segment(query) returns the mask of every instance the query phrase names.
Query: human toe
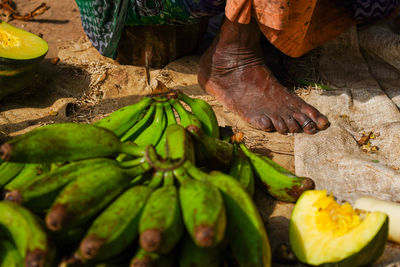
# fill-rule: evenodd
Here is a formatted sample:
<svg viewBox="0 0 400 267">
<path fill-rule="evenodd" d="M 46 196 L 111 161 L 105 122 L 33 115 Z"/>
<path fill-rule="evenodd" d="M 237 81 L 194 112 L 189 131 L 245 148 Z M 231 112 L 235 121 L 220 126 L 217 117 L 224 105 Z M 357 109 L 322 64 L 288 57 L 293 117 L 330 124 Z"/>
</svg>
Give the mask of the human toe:
<svg viewBox="0 0 400 267">
<path fill-rule="evenodd" d="M 290 133 L 298 133 L 302 131 L 301 127 L 299 125 L 295 119 L 294 119 L 292 115 L 288 115 L 284 117 L 283 118 L 287 126 Z"/>
<path fill-rule="evenodd" d="M 329 121 L 326 116 L 325 116 L 318 111 L 318 110 L 311 106 L 307 104 L 301 111 L 306 115 L 313 120 L 319 130 L 323 130 L 329 127 L 330 124 Z"/>
<path fill-rule="evenodd" d="M 273 118 L 271 119 L 274 126 L 277 132 L 282 133 L 280 134 L 285 134 L 289 131 L 287 126 L 285 122 L 281 117 L 276 117 L 278 118 Z"/>
<path fill-rule="evenodd" d="M 308 134 L 314 134 L 318 131 L 316 123 L 310 118 L 303 113 L 294 113 L 293 116 L 296 120 L 304 132 Z"/>
<path fill-rule="evenodd" d="M 261 116 L 254 117 L 250 120 L 250 124 L 259 129 L 269 132 L 274 130 L 274 127 L 272 122 L 270 118 L 266 116 L 263 115 Z"/>
</svg>

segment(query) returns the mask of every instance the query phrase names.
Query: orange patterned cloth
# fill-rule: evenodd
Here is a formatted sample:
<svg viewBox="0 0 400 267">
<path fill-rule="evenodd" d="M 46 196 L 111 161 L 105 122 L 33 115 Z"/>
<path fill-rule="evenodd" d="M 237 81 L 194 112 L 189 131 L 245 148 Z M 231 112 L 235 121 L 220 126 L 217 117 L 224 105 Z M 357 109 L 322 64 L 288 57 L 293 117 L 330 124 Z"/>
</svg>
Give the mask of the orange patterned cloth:
<svg viewBox="0 0 400 267">
<path fill-rule="evenodd" d="M 284 53 L 293 57 L 297 57 L 302 55 L 325 42 L 336 37 L 354 23 L 351 12 L 342 5 L 341 1 L 327 0 L 227 0 L 225 11 L 226 17 L 231 21 L 243 24 L 248 24 L 253 17 L 258 23 L 262 32 L 270 42 Z"/>
<path fill-rule="evenodd" d="M 289 6 L 290 0 L 227 0 L 225 10 L 225 14 L 228 19 L 232 21 L 244 24 L 249 24 L 253 13 L 259 22 L 266 26 L 279 30 L 283 29 L 287 25 L 289 18 Z"/>
</svg>

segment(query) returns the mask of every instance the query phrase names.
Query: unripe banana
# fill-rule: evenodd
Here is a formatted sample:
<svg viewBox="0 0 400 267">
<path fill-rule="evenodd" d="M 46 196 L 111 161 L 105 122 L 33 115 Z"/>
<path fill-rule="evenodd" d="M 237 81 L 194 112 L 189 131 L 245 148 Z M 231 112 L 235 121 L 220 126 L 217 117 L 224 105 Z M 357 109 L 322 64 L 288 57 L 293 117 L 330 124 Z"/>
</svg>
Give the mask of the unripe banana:
<svg viewBox="0 0 400 267">
<path fill-rule="evenodd" d="M 153 189 L 148 187 L 139 185 L 128 189 L 112 203 L 96 218 L 83 239 L 80 244 L 80 254 L 85 259 L 89 259 L 97 261 L 102 261 L 117 255 L 127 248 L 130 243 L 138 236 L 138 230 L 139 220 L 144 206 Z"/>
<path fill-rule="evenodd" d="M 91 159 L 73 162 L 58 168 L 51 172 L 42 175 L 22 186 L 6 193 L 5 198 L 6 200 L 19 203 L 36 212 L 41 212 L 49 208 L 61 190 L 69 183 L 80 177 L 84 177 L 92 172 L 99 165 L 103 166 L 116 165 L 114 160 L 102 158 Z"/>
<path fill-rule="evenodd" d="M 156 109 L 153 122 L 133 141 L 138 145 L 147 146 L 147 145 L 151 145 L 156 146 L 162 136 L 166 126 L 167 121 L 166 116 L 164 112 L 164 105 L 161 103 L 156 103 Z"/>
<path fill-rule="evenodd" d="M 128 186 L 133 177 L 147 172 L 150 168 L 146 163 L 137 166 L 130 170 L 124 169 L 114 165 L 97 165 L 91 172 L 81 176 L 66 186 L 56 198 L 46 216 L 46 225 L 50 230 L 55 231 L 84 224 L 104 208 Z"/>
<path fill-rule="evenodd" d="M 166 150 L 167 158 L 175 160 L 183 159 L 184 160 L 188 160 L 191 162 L 195 162 L 195 152 L 193 144 L 190 137 L 188 133 L 180 124 L 174 124 L 167 127 L 166 132 Z"/>
<path fill-rule="evenodd" d="M 250 161 L 241 151 L 237 144 L 233 144 L 234 148 L 233 155 L 233 157 L 229 171 L 229 175 L 233 177 L 240 182 L 244 189 L 248 192 L 250 196 L 253 196 L 254 192 L 254 177 L 252 167 Z"/>
<path fill-rule="evenodd" d="M 179 101 L 179 100 L 174 99 L 170 99 L 169 101 L 178 114 L 180 119 L 179 124 L 186 128 L 186 127 L 190 125 L 194 125 L 197 127 L 201 128 L 203 126 L 202 125 L 199 119 L 191 113 L 185 109 Z"/>
<path fill-rule="evenodd" d="M 29 164 L 25 164 L 25 166 L 21 171 L 14 179 L 4 186 L 4 190 L 9 191 L 20 187 L 44 173 L 49 172 L 50 170 L 49 166 L 46 164 L 27 163 Z"/>
<path fill-rule="evenodd" d="M 219 138 L 219 128 L 217 119 L 213 110 L 209 104 L 205 101 L 201 99 L 194 98 L 190 98 L 190 97 L 180 92 L 178 96 L 180 100 L 184 102 L 190 107 L 193 114 L 201 121 L 203 130 L 207 135 L 212 137 Z"/>
<path fill-rule="evenodd" d="M 265 159 L 260 157 L 248 150 L 246 146 L 242 143 L 240 143 L 240 147 L 246 156 L 250 159 L 254 173 L 264 186 L 262 188 L 268 192 L 272 196 L 281 201 L 291 202 L 295 202 L 304 191 L 314 189 L 315 185 L 312 179 L 305 177 L 300 177 L 293 175 L 287 170 L 287 173 L 282 171 L 286 170 L 282 167 L 277 169 L 270 165 Z"/>
<path fill-rule="evenodd" d="M 66 123 L 61 123 L 57 124 L 46 125 L 35 129 L 27 133 L 17 137 L 6 143 L 0 146 L 0 155 L 5 160 L 15 162 L 38 163 L 64 162 L 68 161 L 100 157 L 112 157 L 122 153 L 132 154 L 139 156 L 143 154 L 143 148 L 123 143 L 119 139 L 112 131 L 103 128 L 88 124 Z"/>
<path fill-rule="evenodd" d="M 240 267 L 271 266 L 271 255 L 269 243 L 263 222 L 256 207 L 248 193 L 244 190 L 240 183 L 228 175 L 218 172 L 213 172 L 209 175 L 201 171 L 191 164 L 186 163 L 185 167 L 191 177 L 196 179 L 210 183 L 217 187 L 221 191 L 224 201 L 227 213 L 227 229 L 226 233 L 233 256 Z"/>
<path fill-rule="evenodd" d="M 125 133 L 121 138 L 122 143 L 123 142 L 128 141 L 133 141 L 150 125 L 153 120 L 154 114 L 155 116 L 156 106 L 154 102 L 149 108 L 144 116 L 132 127 L 127 131 Z"/>
<path fill-rule="evenodd" d="M 119 137 L 120 137 L 135 124 L 140 118 L 144 110 L 152 103 L 152 99 L 149 97 L 144 97 L 142 100 L 135 104 L 123 107 L 112 113 L 108 116 L 100 120 L 93 123 L 94 125 L 108 129 L 112 131 Z"/>
<path fill-rule="evenodd" d="M 221 262 L 220 255 L 221 253 L 218 248 L 204 248 L 197 246 L 189 236 L 185 236 L 182 243 L 181 248 L 179 260 L 179 267 L 221 267 Z"/>
<path fill-rule="evenodd" d="M 167 120 L 167 125 L 166 127 L 173 124 L 177 124 L 174 112 L 169 102 L 164 102 L 164 110 Z M 165 145 L 166 143 L 166 129 L 165 129 L 162 136 L 157 144 L 155 148 L 157 152 L 162 158 L 166 158 L 167 154 Z"/>
<path fill-rule="evenodd" d="M 183 168 L 180 168 L 174 171 L 174 173 L 180 183 L 179 192 L 179 197 L 184 223 L 189 234 L 198 247 L 214 247 L 221 242 L 224 237 L 226 225 L 226 212 L 222 196 L 218 189 L 214 186 L 206 182 L 195 180 L 189 177 Z"/>
<path fill-rule="evenodd" d="M 25 165 L 24 163 L 2 162 L 0 166 L 0 189 L 8 183 L 21 172 Z"/>
<path fill-rule="evenodd" d="M 9 235 L 23 259 L 24 259 L 25 265 L 30 267 L 36 266 L 40 267 L 51 266 L 55 253 L 54 247 L 50 244 L 43 228 L 37 217 L 28 210 L 18 204 L 10 202 L 0 202 L 0 231 L 6 231 Z"/>
<path fill-rule="evenodd" d="M 13 243 L 4 237 L 0 236 L 1 237 L 0 242 L 0 267 L 19 267 L 24 266 L 24 262 L 22 257 L 21 256 Z"/>
<path fill-rule="evenodd" d="M 154 191 L 151 195 L 146 204 L 139 223 L 140 241 L 140 246 L 145 250 L 149 252 L 153 252 L 162 254 L 166 254 L 172 250 L 178 242 L 183 232 L 183 228 L 179 204 L 177 190 L 173 184 L 173 178 L 169 176 L 168 180 L 164 178 L 164 186 Z"/>
</svg>

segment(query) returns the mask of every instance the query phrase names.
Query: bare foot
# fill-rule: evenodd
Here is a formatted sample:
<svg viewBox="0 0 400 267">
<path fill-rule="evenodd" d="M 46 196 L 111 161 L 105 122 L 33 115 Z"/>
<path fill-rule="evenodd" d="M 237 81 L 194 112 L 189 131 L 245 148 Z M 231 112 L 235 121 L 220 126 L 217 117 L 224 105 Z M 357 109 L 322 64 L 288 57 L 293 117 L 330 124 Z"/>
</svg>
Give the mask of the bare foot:
<svg viewBox="0 0 400 267">
<path fill-rule="evenodd" d="M 265 66 L 259 43 L 260 32 L 256 23 L 244 24 L 233 23 L 225 19 L 218 37 L 203 55 L 201 59 L 198 80 L 204 90 L 218 99 L 229 109 L 237 113 L 246 121 L 254 127 L 268 131 L 275 130 L 283 134 L 289 132 L 294 133 L 303 131 L 309 134 L 313 134 L 320 130 L 326 129 L 329 125 L 328 119 L 317 110 L 292 93 L 278 82 L 272 75 L 269 69 Z"/>
</svg>

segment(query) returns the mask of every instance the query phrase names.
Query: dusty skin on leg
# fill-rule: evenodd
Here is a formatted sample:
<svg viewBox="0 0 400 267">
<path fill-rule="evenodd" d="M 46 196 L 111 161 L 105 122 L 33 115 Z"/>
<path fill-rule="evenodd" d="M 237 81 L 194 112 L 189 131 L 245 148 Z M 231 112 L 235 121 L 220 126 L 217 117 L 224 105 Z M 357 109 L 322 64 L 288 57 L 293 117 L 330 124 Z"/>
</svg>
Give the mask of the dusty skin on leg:
<svg viewBox="0 0 400 267">
<path fill-rule="evenodd" d="M 229 109 L 238 114 L 246 121 L 255 127 L 267 131 L 275 131 L 284 134 L 289 132 L 293 133 L 302 132 L 313 134 L 320 130 L 326 129 L 329 125 L 328 119 L 313 107 L 309 105 L 278 82 L 267 67 L 263 58 L 259 40 L 261 33 L 256 23 L 242 24 L 232 22 L 225 18 L 219 34 L 211 45 L 201 58 L 198 79 L 199 83 L 204 90 L 215 97 Z"/>
</svg>

